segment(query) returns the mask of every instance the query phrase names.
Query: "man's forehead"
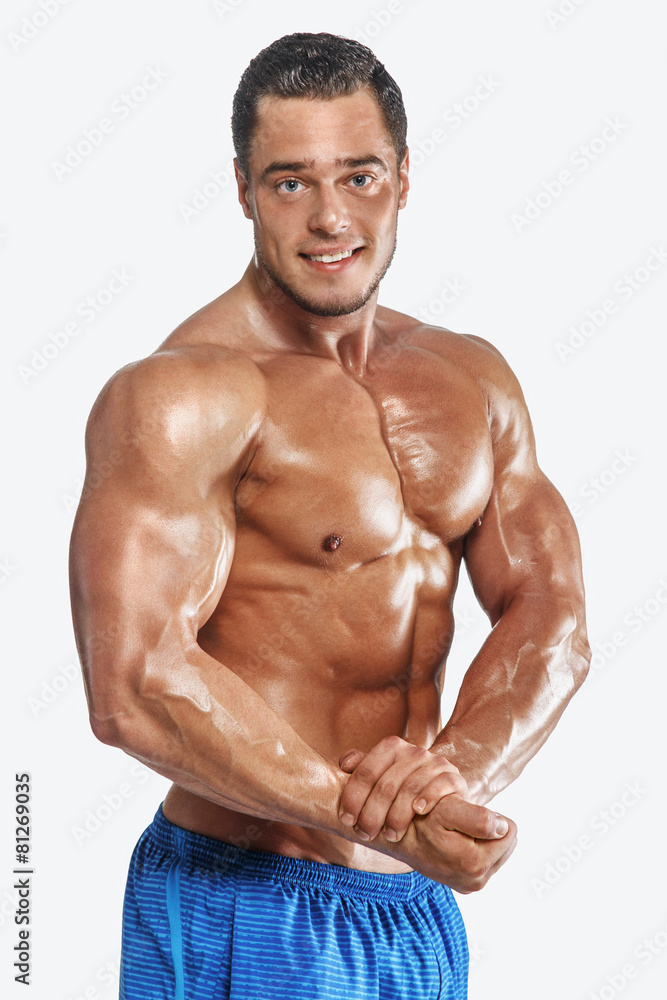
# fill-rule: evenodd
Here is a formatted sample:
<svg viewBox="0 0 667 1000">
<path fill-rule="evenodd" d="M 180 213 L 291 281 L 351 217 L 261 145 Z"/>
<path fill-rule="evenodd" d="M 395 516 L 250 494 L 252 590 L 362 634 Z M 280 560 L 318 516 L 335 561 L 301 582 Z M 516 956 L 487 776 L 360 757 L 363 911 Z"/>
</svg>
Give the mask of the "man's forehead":
<svg viewBox="0 0 667 1000">
<path fill-rule="evenodd" d="M 333 165 L 354 160 L 368 162 L 374 158 L 389 166 L 392 160 L 393 143 L 375 96 L 367 87 L 350 94 L 327 99 L 320 98 L 263 96 L 258 103 L 257 113 L 251 146 L 251 156 L 256 153 L 262 161 L 308 162 L 325 160 Z M 262 162 L 261 170 L 267 166 Z"/>
<path fill-rule="evenodd" d="M 320 114 L 329 112 L 340 113 L 358 113 L 362 111 L 382 122 L 382 116 L 378 101 L 372 88 L 365 85 L 350 93 L 337 95 L 333 97 L 304 95 L 284 97 L 280 95 L 268 94 L 261 96 L 257 102 L 257 120 L 261 117 L 266 120 L 279 119 L 281 115 L 288 114 L 315 118 Z"/>
</svg>

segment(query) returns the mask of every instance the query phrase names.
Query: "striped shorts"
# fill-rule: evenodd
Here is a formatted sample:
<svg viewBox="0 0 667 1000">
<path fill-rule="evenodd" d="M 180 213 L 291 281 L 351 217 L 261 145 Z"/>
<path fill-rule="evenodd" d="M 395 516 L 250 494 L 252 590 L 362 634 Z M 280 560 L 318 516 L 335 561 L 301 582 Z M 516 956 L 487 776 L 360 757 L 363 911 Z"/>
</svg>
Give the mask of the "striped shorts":
<svg viewBox="0 0 667 1000">
<path fill-rule="evenodd" d="M 265 852 L 247 850 L 179 828 L 165 819 L 160 806 L 151 825 L 143 832 L 132 855 L 125 894 L 119 1000 L 265 1000 L 464 1000 L 467 996 L 468 950 L 463 921 L 451 890 L 415 871 L 399 874 L 370 872 Z"/>
</svg>

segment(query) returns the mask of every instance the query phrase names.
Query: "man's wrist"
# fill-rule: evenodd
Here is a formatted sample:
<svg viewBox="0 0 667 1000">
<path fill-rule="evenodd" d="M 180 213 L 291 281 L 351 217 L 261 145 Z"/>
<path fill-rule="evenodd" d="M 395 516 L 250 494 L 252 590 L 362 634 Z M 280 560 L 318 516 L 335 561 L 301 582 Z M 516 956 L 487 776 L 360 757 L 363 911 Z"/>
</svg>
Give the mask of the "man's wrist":
<svg viewBox="0 0 667 1000">
<path fill-rule="evenodd" d="M 487 782 L 485 773 L 473 764 L 474 747 L 466 747 L 465 741 L 455 738 L 453 733 L 444 730 L 429 748 L 431 752 L 441 755 L 457 768 L 468 786 L 468 801 L 478 805 L 484 805 L 491 800 L 493 794 Z"/>
</svg>

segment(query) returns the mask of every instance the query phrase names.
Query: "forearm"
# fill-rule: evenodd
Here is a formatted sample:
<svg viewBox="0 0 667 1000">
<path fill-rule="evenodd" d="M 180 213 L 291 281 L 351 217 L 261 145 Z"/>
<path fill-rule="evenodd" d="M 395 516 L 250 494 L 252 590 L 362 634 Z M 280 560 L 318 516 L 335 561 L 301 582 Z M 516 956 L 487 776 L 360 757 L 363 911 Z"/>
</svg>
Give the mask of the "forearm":
<svg viewBox="0 0 667 1000">
<path fill-rule="evenodd" d="M 196 645 L 184 652 L 174 653 L 142 668 L 141 679 L 132 685 L 133 692 L 108 694 L 91 714 L 92 727 L 101 740 L 120 747 L 167 778 L 219 805 L 261 818 L 275 820 L 350 836 L 338 817 L 338 802 L 348 775 L 305 742 L 285 719 L 281 718 L 247 683 Z"/>
<path fill-rule="evenodd" d="M 516 778 L 552 732 L 567 704 L 586 676 L 590 654 L 581 615 L 573 613 L 571 605 L 553 599 L 519 598 L 512 602 L 492 631 L 465 675 L 452 716 L 430 748 L 441 752 L 458 767 L 469 786 L 472 801 L 485 804 Z"/>
</svg>

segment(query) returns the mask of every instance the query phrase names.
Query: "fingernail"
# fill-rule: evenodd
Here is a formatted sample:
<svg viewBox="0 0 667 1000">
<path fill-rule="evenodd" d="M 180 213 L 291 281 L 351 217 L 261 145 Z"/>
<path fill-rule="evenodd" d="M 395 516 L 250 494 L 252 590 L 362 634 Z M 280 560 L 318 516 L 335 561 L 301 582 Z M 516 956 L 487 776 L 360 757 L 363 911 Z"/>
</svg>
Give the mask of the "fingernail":
<svg viewBox="0 0 667 1000">
<path fill-rule="evenodd" d="M 360 839 L 364 841 L 366 841 L 370 840 L 370 835 L 364 832 L 365 831 L 358 830 L 357 833 Z"/>
<path fill-rule="evenodd" d="M 505 836 L 508 831 L 509 827 L 507 821 L 503 819 L 498 819 L 495 829 L 495 833 L 497 837 L 501 837 Z"/>
<path fill-rule="evenodd" d="M 348 812 L 344 812 L 340 818 L 342 823 L 347 826 L 351 826 L 354 824 L 355 820 L 354 816 Z"/>
<path fill-rule="evenodd" d="M 396 831 L 390 828 L 386 828 L 384 834 L 386 839 L 393 842 L 397 840 L 397 835 Z"/>
<path fill-rule="evenodd" d="M 427 803 L 424 798 L 421 798 L 415 802 L 414 806 L 415 810 L 420 812 L 426 808 Z"/>
<path fill-rule="evenodd" d="M 356 755 L 357 751 L 350 751 L 340 758 L 340 765 L 343 766 Z"/>
</svg>

